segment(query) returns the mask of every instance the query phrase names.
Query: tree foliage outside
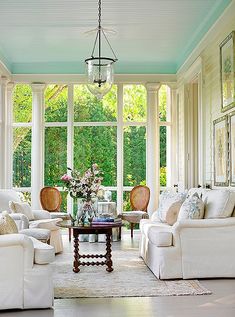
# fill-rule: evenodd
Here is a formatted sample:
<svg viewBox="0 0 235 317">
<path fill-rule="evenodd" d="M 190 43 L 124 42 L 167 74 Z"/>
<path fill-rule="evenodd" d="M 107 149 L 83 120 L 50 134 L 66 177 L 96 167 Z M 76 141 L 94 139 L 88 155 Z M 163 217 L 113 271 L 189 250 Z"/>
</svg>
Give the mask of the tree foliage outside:
<svg viewBox="0 0 235 317">
<path fill-rule="evenodd" d="M 135 122 L 146 122 L 147 116 L 147 95 L 145 87 L 142 85 L 126 85 L 124 86 L 123 97 L 123 119 L 124 121 Z"/>
<path fill-rule="evenodd" d="M 110 92 L 100 101 L 90 94 L 84 85 L 74 85 L 74 139 L 73 150 L 74 168 L 82 172 L 90 167 L 92 163 L 97 163 L 104 173 L 103 186 L 117 186 L 117 90 L 117 86 L 114 85 Z M 123 178 L 124 186 L 134 186 L 141 183 L 146 183 L 146 127 L 138 125 L 128 125 L 128 122 L 145 122 L 147 109 L 146 88 L 142 85 L 124 85 L 123 98 L 123 120 L 126 124 L 123 131 L 123 137 L 124 173 Z M 67 127 L 58 125 L 68 120 L 68 85 L 48 85 L 45 91 L 45 123 L 57 122 L 57 126 L 45 126 L 45 150 L 44 183 L 48 186 L 63 186 L 60 177 L 67 171 Z M 31 127 L 18 127 L 14 129 L 13 142 L 13 185 L 17 187 L 31 187 Z M 32 121 L 32 91 L 29 85 L 20 84 L 15 86 L 13 97 L 13 112 L 14 122 L 27 123 Z M 166 186 L 166 130 L 160 129 L 160 157 L 161 173 L 160 180 L 161 186 Z M 160 95 L 160 111 L 166 119 L 166 95 L 164 91 Z M 83 122 L 110 122 L 109 126 L 84 126 Z M 124 195 L 124 201 L 128 201 L 128 193 Z M 113 192 L 113 199 L 116 200 L 116 192 Z M 65 198 L 66 193 L 61 193 Z M 130 207 L 126 204 L 126 208 Z"/>
<path fill-rule="evenodd" d="M 109 93 L 104 96 L 102 100 L 98 100 L 95 96 L 89 93 L 85 85 L 74 85 L 74 122 L 113 122 L 117 121 L 117 86 L 113 85 Z"/>
</svg>

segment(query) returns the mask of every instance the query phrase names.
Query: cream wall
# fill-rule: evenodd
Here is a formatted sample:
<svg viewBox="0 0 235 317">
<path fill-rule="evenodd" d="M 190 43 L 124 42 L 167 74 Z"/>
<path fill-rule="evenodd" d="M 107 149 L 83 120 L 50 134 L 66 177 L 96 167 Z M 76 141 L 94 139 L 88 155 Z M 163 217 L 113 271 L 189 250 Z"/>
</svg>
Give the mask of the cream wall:
<svg viewBox="0 0 235 317">
<path fill-rule="evenodd" d="M 179 183 L 183 187 L 187 187 L 187 170 L 186 166 L 189 161 L 195 159 L 188 157 L 188 149 L 190 140 L 186 126 L 192 124 L 189 119 L 190 107 L 189 84 L 197 75 L 201 76 L 201 96 L 198 97 L 201 98 L 202 121 L 201 125 L 203 142 L 202 151 L 202 179 L 203 185 L 209 184 L 213 186 L 213 149 L 212 145 L 213 139 L 213 120 L 214 120 L 234 110 L 235 108 L 224 113 L 221 112 L 220 76 L 219 45 L 227 36 L 231 31 L 235 30 L 235 0 L 224 13 L 224 14 L 211 29 L 183 66 L 178 73 L 178 97 L 179 101 L 178 110 L 179 125 L 181 128 L 178 135 L 179 145 L 179 162 L 181 162 L 179 170 Z"/>
</svg>

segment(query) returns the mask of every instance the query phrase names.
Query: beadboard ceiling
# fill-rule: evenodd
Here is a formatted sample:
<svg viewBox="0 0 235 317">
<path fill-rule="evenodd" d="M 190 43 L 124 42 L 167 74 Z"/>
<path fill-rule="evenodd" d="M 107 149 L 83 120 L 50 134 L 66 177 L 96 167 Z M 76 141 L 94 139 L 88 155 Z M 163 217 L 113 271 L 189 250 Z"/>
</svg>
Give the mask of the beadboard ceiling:
<svg viewBox="0 0 235 317">
<path fill-rule="evenodd" d="M 115 34 L 107 34 L 112 46 L 119 60 L 115 66 L 116 73 L 142 74 L 161 73 L 167 74 L 176 72 L 205 34 L 227 7 L 232 0 L 102 0 L 102 24 L 104 28 L 115 30 Z M 25 73 L 54 73 L 71 74 L 84 72 L 84 59 L 90 56 L 95 34 L 86 32 L 97 27 L 97 0 L 0 0 L 0 59 L 13 74 Z"/>
</svg>

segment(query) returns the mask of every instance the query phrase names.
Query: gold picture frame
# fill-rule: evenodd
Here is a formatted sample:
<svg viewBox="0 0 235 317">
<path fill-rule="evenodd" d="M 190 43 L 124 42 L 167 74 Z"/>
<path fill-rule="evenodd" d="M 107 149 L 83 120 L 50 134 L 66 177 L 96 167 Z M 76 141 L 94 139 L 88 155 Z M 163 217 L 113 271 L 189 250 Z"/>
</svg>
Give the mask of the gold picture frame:
<svg viewBox="0 0 235 317">
<path fill-rule="evenodd" d="M 230 164 L 230 184 L 231 186 L 235 186 L 235 111 L 234 111 L 229 114 L 229 148 L 230 158 L 229 156 Z"/>
<path fill-rule="evenodd" d="M 224 40 L 220 45 L 220 71 L 221 93 L 221 111 L 223 112 L 228 110 L 235 106 L 235 79 L 234 75 L 235 69 L 235 31 L 232 31 Z"/>
<path fill-rule="evenodd" d="M 214 185 L 217 186 L 227 186 L 229 185 L 228 168 L 229 153 L 228 138 L 228 116 L 226 115 L 214 121 L 213 122 L 213 138 L 214 144 L 213 142 L 214 156 Z"/>
</svg>

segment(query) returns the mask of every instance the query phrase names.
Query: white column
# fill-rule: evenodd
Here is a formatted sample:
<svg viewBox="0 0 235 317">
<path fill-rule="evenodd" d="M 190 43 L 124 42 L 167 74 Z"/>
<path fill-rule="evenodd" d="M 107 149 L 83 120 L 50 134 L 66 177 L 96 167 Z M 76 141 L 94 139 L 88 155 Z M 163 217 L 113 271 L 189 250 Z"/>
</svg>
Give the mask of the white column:
<svg viewBox="0 0 235 317">
<path fill-rule="evenodd" d="M 0 141 L 0 146 L 1 152 L 0 150 L 1 155 L 0 162 L 0 187 L 4 189 L 6 184 L 5 179 L 5 161 L 6 163 L 5 151 L 6 145 L 5 147 L 6 139 L 6 131 L 5 127 L 6 121 L 5 123 L 6 109 L 6 94 L 7 78 L 3 77 L 0 77 L 0 113 L 1 129 L 0 134 L 1 132 Z"/>
<path fill-rule="evenodd" d="M 12 127 L 13 119 L 13 100 L 12 95 L 14 87 L 14 83 L 10 82 L 8 84 L 7 82 L 6 93 L 6 116 L 5 114 L 6 121 L 5 132 L 6 130 L 5 145 L 6 146 L 5 151 L 6 160 L 5 167 L 5 187 L 8 188 L 12 188 L 13 182 L 12 184 L 13 168 L 13 151 L 12 153 L 13 147 L 13 131 Z"/>
<path fill-rule="evenodd" d="M 32 88 L 32 93 L 33 97 L 32 106 L 32 148 L 31 161 L 32 159 L 31 166 L 31 185 L 32 189 L 31 193 L 32 209 L 41 209 L 40 201 L 39 197 L 40 191 L 43 186 L 43 178 L 44 170 L 43 161 L 44 163 L 43 151 L 44 143 L 43 145 L 44 125 L 44 120 L 43 116 L 44 112 L 44 94 L 45 84 L 39 83 L 31 84 Z"/>
<path fill-rule="evenodd" d="M 167 185 L 168 187 L 172 187 L 173 185 L 178 184 L 178 180 L 177 178 L 178 172 L 177 151 L 177 84 L 175 83 L 170 83 L 172 84 L 168 84 L 169 90 L 169 110 L 169 116 L 167 119 L 167 121 L 171 122 L 170 129 L 168 129 L 167 134 L 167 174 L 168 172 L 167 179 Z"/>
<path fill-rule="evenodd" d="M 151 215 L 158 207 L 159 196 L 160 186 L 160 168 L 159 145 L 159 117 L 158 94 L 160 86 L 160 83 L 146 83 L 147 95 L 147 161 L 147 185 L 150 189 L 150 200 L 148 209 L 148 213 Z"/>
<path fill-rule="evenodd" d="M 11 83 L 8 84 L 9 80 L 5 77 L 3 75 L 0 79 L 0 105 L 1 129 L 0 134 L 1 132 L 0 145 L 1 150 L 0 169 L 0 188 L 11 188 L 11 179 L 10 175 L 12 175 L 10 156 L 12 146 L 10 137 L 11 133 L 11 116 L 12 108 L 11 110 L 12 100 L 12 94 L 13 84 Z"/>
</svg>

